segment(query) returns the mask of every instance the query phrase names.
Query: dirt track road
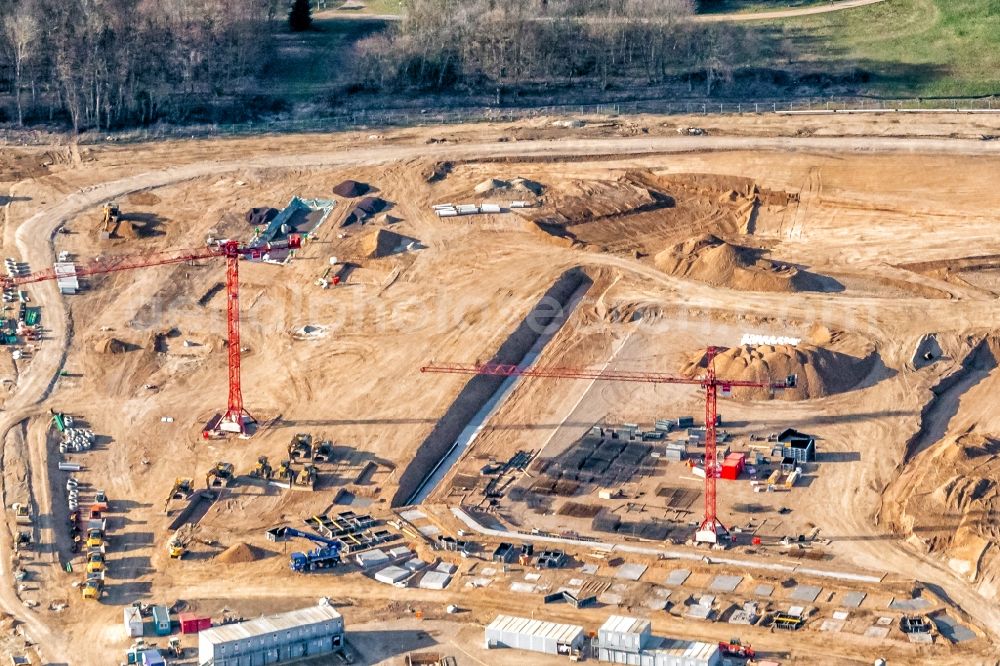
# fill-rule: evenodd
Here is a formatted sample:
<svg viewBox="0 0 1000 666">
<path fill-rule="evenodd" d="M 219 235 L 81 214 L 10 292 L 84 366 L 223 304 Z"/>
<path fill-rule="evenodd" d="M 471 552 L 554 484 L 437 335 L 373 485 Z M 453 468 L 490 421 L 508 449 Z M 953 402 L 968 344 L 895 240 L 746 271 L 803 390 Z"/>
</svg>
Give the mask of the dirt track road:
<svg viewBox="0 0 1000 666">
<path fill-rule="evenodd" d="M 693 20 L 700 22 L 739 22 L 763 20 L 773 20 L 827 13 L 851 9 L 884 2 L 886 0 L 834 0 L 826 4 L 810 7 L 761 12 L 706 14 L 696 15 Z M 401 21 L 403 17 L 399 14 L 383 14 L 347 12 L 336 10 L 317 13 L 316 18 L 325 19 L 333 18 L 340 19 L 395 21 Z"/>
<path fill-rule="evenodd" d="M 530 140 L 507 143 L 486 142 L 430 145 L 383 145 L 354 149 L 282 154 L 284 138 L 268 138 L 268 153 L 254 159 L 231 161 L 198 161 L 156 171 L 146 172 L 82 189 L 54 204 L 40 208 L 17 228 L 15 239 L 21 258 L 37 270 L 53 262 L 53 235 L 67 219 L 103 202 L 135 191 L 248 168 L 374 165 L 420 158 L 457 160 L 499 157 L 603 156 L 734 150 L 874 153 L 879 152 L 978 155 L 1000 155 L 1000 144 L 972 140 L 872 138 L 702 137 L 663 137 Z M 73 331 L 64 302 L 52 282 L 36 286 L 35 298 L 46 311 L 51 339 L 44 343 L 0 419 L 0 436 L 23 419 L 40 415 L 40 404 L 49 394 L 64 362 Z M 894 544 L 877 541 L 861 545 L 871 565 L 916 577 L 944 589 L 976 621 L 1000 637 L 1000 610 L 985 601 L 970 587 L 937 565 L 925 561 Z M 10 535 L 0 529 L 0 543 L 5 551 L 0 561 L 0 606 L 25 623 L 34 641 L 45 643 L 46 663 L 69 663 L 70 647 L 59 631 L 47 627 L 41 615 L 24 607 L 15 593 L 9 564 Z M 49 461 L 42 441 L 32 438 L 31 469 L 35 501 L 41 515 L 51 515 L 51 491 L 47 476 Z M 976 321 L 982 303 L 941 301 L 932 303 L 934 308 L 949 308 L 948 314 Z M 684 282 L 685 297 L 704 305 L 723 305 L 711 288 Z M 746 295 L 744 307 L 766 309 L 789 300 L 788 295 L 759 293 Z M 906 298 L 888 302 L 879 298 L 882 308 L 908 308 Z M 858 521 L 851 529 L 874 534 L 874 527 Z M 842 299 L 855 305 L 866 305 L 864 297 Z M 658 274 L 657 279 L 679 286 L 678 280 Z M 311 137 L 311 146 L 323 143 L 324 137 Z M 794 298 L 806 304 L 809 296 L 800 294 Z M 850 511 L 845 508 L 843 520 L 851 522 Z M 927 300 L 920 303 L 927 311 Z"/>
</svg>

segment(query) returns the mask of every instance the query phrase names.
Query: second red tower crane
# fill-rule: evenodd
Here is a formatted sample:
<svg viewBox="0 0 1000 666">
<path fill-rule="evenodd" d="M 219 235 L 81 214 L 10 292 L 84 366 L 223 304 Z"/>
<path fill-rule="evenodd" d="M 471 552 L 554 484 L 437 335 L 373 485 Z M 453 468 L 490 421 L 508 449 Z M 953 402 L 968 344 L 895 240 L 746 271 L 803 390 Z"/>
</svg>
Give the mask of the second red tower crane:
<svg viewBox="0 0 1000 666">
<path fill-rule="evenodd" d="M 706 351 L 706 367 L 703 375 L 696 377 L 680 377 L 659 373 L 595 370 L 567 367 L 523 367 L 515 365 L 494 363 L 480 364 L 433 364 L 422 367 L 420 372 L 478 375 L 537 377 L 635 382 L 659 384 L 684 384 L 701 386 L 705 391 L 705 469 L 704 516 L 695 535 L 697 542 L 716 543 L 728 538 L 728 530 L 717 516 L 716 483 L 719 470 L 717 455 L 717 401 L 720 389 L 725 396 L 734 388 L 765 388 L 769 390 L 793 388 L 797 380 L 793 374 L 781 382 L 720 379 L 715 375 L 714 358 L 720 349 L 710 346 Z"/>
</svg>

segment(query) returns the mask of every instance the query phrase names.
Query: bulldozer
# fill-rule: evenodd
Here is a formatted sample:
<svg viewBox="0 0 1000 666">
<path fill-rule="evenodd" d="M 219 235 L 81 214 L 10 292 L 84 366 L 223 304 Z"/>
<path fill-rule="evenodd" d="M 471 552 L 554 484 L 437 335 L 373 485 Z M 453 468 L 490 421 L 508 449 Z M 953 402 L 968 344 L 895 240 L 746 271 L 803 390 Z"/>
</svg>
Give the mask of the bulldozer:
<svg viewBox="0 0 1000 666">
<path fill-rule="evenodd" d="M 226 462 L 217 462 L 214 467 L 210 470 L 206 476 L 206 487 L 210 489 L 230 486 L 235 479 L 233 464 Z"/>
<path fill-rule="evenodd" d="M 260 456 L 255 467 L 249 473 L 249 477 L 254 478 L 261 479 L 266 481 L 271 479 L 273 475 L 273 471 L 267 456 Z"/>
<path fill-rule="evenodd" d="M 288 448 L 288 453 L 291 460 L 311 459 L 313 454 L 312 435 L 300 433 L 293 436 Z"/>
<path fill-rule="evenodd" d="M 190 478 L 185 478 L 177 477 L 169 493 L 166 498 L 164 508 L 164 513 L 168 512 L 171 501 L 178 500 L 186 500 L 194 493 L 194 481 Z"/>
<path fill-rule="evenodd" d="M 106 203 L 103 208 L 103 218 L 99 230 L 99 237 L 104 241 L 116 236 L 121 222 L 121 214 L 119 206 L 115 203 Z"/>
<path fill-rule="evenodd" d="M 280 464 L 275 473 L 277 480 L 282 481 L 290 481 L 295 478 L 295 473 L 292 467 L 291 460 L 285 459 Z"/>
<path fill-rule="evenodd" d="M 333 448 L 332 441 L 326 440 L 319 443 L 314 449 L 312 457 L 313 462 L 327 462 L 332 458 Z"/>
<path fill-rule="evenodd" d="M 310 490 L 314 490 L 318 475 L 318 469 L 313 465 L 305 465 L 294 478 L 294 484 L 299 487 L 307 488 Z"/>
</svg>

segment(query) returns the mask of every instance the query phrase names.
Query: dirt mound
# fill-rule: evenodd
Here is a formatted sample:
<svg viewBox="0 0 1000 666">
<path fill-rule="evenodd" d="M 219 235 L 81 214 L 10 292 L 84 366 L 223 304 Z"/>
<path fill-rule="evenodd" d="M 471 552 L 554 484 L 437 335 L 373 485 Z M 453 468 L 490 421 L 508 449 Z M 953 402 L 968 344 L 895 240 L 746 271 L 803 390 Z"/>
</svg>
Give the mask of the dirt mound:
<svg viewBox="0 0 1000 666">
<path fill-rule="evenodd" d="M 368 184 L 348 179 L 331 188 L 333 193 L 342 197 L 349 198 L 354 198 L 366 194 L 370 188 Z"/>
<path fill-rule="evenodd" d="M 502 192 L 509 192 L 523 195 L 538 196 L 542 194 L 544 188 L 540 183 L 526 179 L 522 177 L 516 177 L 508 181 L 495 178 L 490 178 L 481 182 L 475 186 L 474 192 L 478 194 L 484 194 Z"/>
<path fill-rule="evenodd" d="M 884 502 L 886 519 L 893 529 L 908 536 L 916 536 L 922 547 L 943 557 L 953 571 L 974 581 L 983 573 L 996 574 L 997 563 L 994 557 L 985 556 L 989 550 L 996 556 L 997 540 L 991 517 L 1000 505 L 1000 438 L 975 432 L 947 437 L 936 444 L 907 468 L 905 473 L 887 490 Z"/>
<path fill-rule="evenodd" d="M 706 174 L 661 174 L 646 170 L 627 170 L 615 178 L 554 182 L 548 185 L 537 206 L 520 214 L 538 223 L 560 226 L 581 244 L 608 252 L 654 256 L 671 243 L 678 243 L 697 234 L 753 234 L 758 225 L 772 226 L 794 196 L 784 192 L 774 192 L 761 188 L 750 178 Z"/>
<path fill-rule="evenodd" d="M 124 239 L 133 240 L 139 238 L 141 234 L 142 228 L 137 226 L 128 220 L 122 220 L 120 223 L 116 233 L 117 236 Z"/>
<path fill-rule="evenodd" d="M 530 220 L 525 220 L 523 226 L 528 232 L 541 238 L 548 242 L 564 247 L 571 247 L 574 243 L 574 238 L 564 227 Z"/>
<path fill-rule="evenodd" d="M 279 212 L 277 209 L 270 207 L 255 207 L 248 210 L 245 215 L 245 219 L 247 223 L 253 226 L 265 226 L 277 216 Z"/>
<path fill-rule="evenodd" d="M 127 202 L 136 205 L 151 206 L 160 203 L 161 199 L 158 195 L 148 191 L 130 193 L 126 198 Z"/>
<path fill-rule="evenodd" d="M 400 248 L 406 244 L 407 240 L 404 236 L 385 229 L 378 229 L 367 236 L 364 240 L 362 250 L 366 256 L 373 258 L 378 258 L 388 256 L 397 252 Z"/>
<path fill-rule="evenodd" d="M 225 564 L 232 564 L 247 563 L 259 560 L 263 558 L 265 554 L 262 550 L 243 542 L 238 542 L 215 556 L 214 559 Z"/>
<path fill-rule="evenodd" d="M 797 291 L 822 290 L 816 277 L 797 268 L 760 258 L 760 252 L 749 248 L 732 245 L 710 234 L 704 234 L 664 250 L 655 256 L 655 265 L 664 272 L 673 276 L 689 278 L 714 285 L 745 291 L 793 292 Z"/>
<path fill-rule="evenodd" d="M 121 354 L 140 348 L 136 345 L 113 337 L 109 337 L 99 341 L 95 345 L 95 351 L 102 354 Z"/>
<path fill-rule="evenodd" d="M 832 333 L 824 329 L 817 332 L 817 337 L 802 341 L 797 345 L 743 345 L 727 349 L 717 354 L 714 362 L 717 376 L 734 380 L 769 382 L 783 381 L 790 375 L 796 375 L 796 387 L 771 392 L 763 388 L 733 388 L 732 395 L 735 399 L 750 400 L 770 399 L 799 400 L 818 398 L 850 390 L 859 384 L 871 371 L 877 357 L 874 346 L 844 332 Z M 700 374 L 706 366 L 706 351 L 700 349 L 681 370 L 686 377 Z M 824 345 L 815 343 L 826 338 Z"/>
<path fill-rule="evenodd" d="M 445 179 L 451 171 L 453 167 L 452 163 L 448 161 L 434 162 L 428 164 L 419 171 L 426 182 L 431 183 Z"/>
</svg>

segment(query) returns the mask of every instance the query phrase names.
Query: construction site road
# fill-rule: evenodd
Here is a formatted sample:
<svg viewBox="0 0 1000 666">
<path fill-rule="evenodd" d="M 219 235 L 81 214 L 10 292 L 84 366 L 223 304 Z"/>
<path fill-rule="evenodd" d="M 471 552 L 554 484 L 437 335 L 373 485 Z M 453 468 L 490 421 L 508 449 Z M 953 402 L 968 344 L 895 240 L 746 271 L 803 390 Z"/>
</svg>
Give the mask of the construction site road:
<svg viewBox="0 0 1000 666">
<path fill-rule="evenodd" d="M 53 236 L 66 220 L 100 203 L 142 190 L 243 169 L 378 165 L 411 159 L 474 160 L 486 158 L 551 159 L 556 157 L 591 158 L 713 151 L 761 151 L 855 153 L 910 153 L 967 155 L 1000 155 L 1000 143 L 963 139 L 864 137 L 787 137 L 671 136 L 667 137 L 603 138 L 454 143 L 431 145 L 382 145 L 364 148 L 282 153 L 283 138 L 270 138 L 266 155 L 237 160 L 201 160 L 85 187 L 51 205 L 39 207 L 12 235 L 22 260 L 40 269 L 54 261 Z M 65 304 L 54 283 L 40 283 L 33 297 L 46 310 L 50 339 L 40 346 L 29 371 L 20 378 L 17 390 L 0 418 L 0 435 L 29 418 L 41 416 L 39 406 L 53 388 L 65 361 L 74 330 Z M 994 636 L 1000 636 L 1000 609 L 977 594 L 970 584 L 892 542 L 876 541 L 857 544 L 874 569 L 899 572 L 935 586 Z M 45 625 L 40 615 L 24 607 L 15 592 L 10 562 L 11 536 L 4 530 L 0 539 L 4 552 L 1 564 L 0 606 L 25 625 L 34 642 L 43 643 L 46 663 L 70 663 L 70 648 L 60 632 Z M 30 472 L 37 516 L 51 516 L 51 486 L 47 477 L 48 462 L 44 436 L 30 437 Z M 976 322 L 986 322 L 981 301 L 945 301 L 930 303 L 921 299 L 919 307 L 927 318 L 945 316 Z M 797 307 L 809 307 L 809 295 L 746 294 L 743 308 L 760 311 L 778 308 L 793 314 Z M 846 307 L 912 309 L 917 300 L 856 297 L 843 299 Z M 713 290 L 683 281 L 685 298 L 700 305 L 713 306 Z M 856 520 L 853 529 L 875 535 L 875 527 Z M 839 514 L 844 523 L 854 521 L 846 508 Z M 311 136 L 311 146 L 320 143 L 323 137 Z M 593 261 L 615 261 L 610 257 L 595 257 Z M 667 281 L 673 279 L 658 273 L 658 280 Z M 850 503 L 846 493 L 840 500 Z"/>
</svg>

